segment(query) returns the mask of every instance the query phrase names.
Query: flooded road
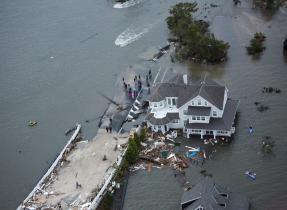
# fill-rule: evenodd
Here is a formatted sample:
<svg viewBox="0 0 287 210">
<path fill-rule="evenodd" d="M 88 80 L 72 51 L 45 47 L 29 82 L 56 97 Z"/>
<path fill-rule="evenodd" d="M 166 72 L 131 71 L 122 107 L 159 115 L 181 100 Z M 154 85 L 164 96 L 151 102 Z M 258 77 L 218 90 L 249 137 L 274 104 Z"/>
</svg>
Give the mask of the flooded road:
<svg viewBox="0 0 287 210">
<path fill-rule="evenodd" d="M 216 160 L 208 162 L 205 166 L 213 175 L 215 180 L 219 183 L 246 194 L 257 209 L 283 208 L 286 204 L 286 189 L 281 186 L 286 186 L 287 152 L 286 141 L 284 133 L 287 118 L 285 105 L 287 101 L 286 90 L 287 66 L 282 56 L 282 45 L 281 40 L 287 32 L 287 15 L 280 11 L 271 19 L 264 19 L 259 12 L 253 12 L 249 3 L 243 2 L 241 8 L 234 8 L 231 1 L 223 0 L 212 1 L 222 6 L 196 14 L 200 17 L 206 16 L 211 22 L 211 27 L 216 36 L 230 42 L 229 59 L 227 63 L 216 66 L 172 64 L 167 56 L 157 63 L 144 60 L 155 49 L 166 44 L 168 33 L 165 22 L 169 7 L 179 1 L 170 1 L 164 0 L 156 1 L 148 0 L 138 1 L 130 8 L 114 8 L 114 1 L 69 1 L 3 0 L 0 5 L 0 131 L 1 137 L 0 158 L 1 173 L 0 182 L 0 209 L 14 209 L 28 194 L 63 147 L 68 138 L 64 136 L 65 130 L 71 127 L 77 122 L 83 123 L 84 134 L 88 139 L 95 135 L 97 130 L 97 119 L 106 108 L 107 102 L 96 92 L 101 92 L 112 98 L 116 82 L 122 82 L 118 76 L 130 66 L 144 76 L 150 67 L 154 71 L 161 67 L 168 74 L 178 72 L 190 72 L 195 76 L 207 71 L 210 75 L 228 86 L 232 97 L 240 99 L 240 119 L 235 140 L 229 147 L 220 149 L 216 154 Z M 181 189 L 169 184 L 172 174 L 164 170 L 156 172 L 148 178 L 143 172 L 132 177 L 128 188 L 125 209 L 132 209 L 137 203 L 143 209 L 174 209 L 180 198 Z M 245 54 L 245 47 L 251 36 L 258 29 L 267 35 L 266 50 L 259 60 L 253 60 Z M 262 135 L 271 135 L 276 144 L 273 156 L 262 155 L 260 148 L 260 139 Z M 263 86 L 275 86 L 283 91 L 280 95 L 260 93 Z M 242 175 L 247 168 L 256 171 L 258 178 L 254 183 Z M 270 110 L 263 113 L 257 112 L 254 105 L 255 100 L 270 106 Z M 161 199 L 173 198 L 159 206 L 158 199 L 147 201 L 151 196 L 159 194 L 158 187 L 152 186 L 161 186 Z M 188 173 L 193 184 L 197 181 L 196 175 L 199 169 L 190 169 Z M 27 128 L 28 120 L 38 120 L 38 126 L 34 128 Z M 255 131 L 252 136 L 247 134 L 248 125 L 253 125 Z M 151 185 L 138 184 L 132 179 L 151 183 Z M 142 195 L 141 199 L 133 199 L 135 194 Z M 83 122 L 88 119 L 92 121 L 88 124 Z M 205 2 L 198 2 L 203 7 Z"/>
</svg>

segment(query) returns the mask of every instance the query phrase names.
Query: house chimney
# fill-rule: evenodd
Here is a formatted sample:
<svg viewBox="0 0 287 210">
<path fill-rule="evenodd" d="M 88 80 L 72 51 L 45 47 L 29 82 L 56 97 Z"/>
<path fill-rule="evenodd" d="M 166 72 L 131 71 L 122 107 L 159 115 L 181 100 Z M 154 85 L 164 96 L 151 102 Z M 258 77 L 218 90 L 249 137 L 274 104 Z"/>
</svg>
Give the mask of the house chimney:
<svg viewBox="0 0 287 210">
<path fill-rule="evenodd" d="M 188 79 L 187 74 L 184 74 L 183 77 L 183 81 L 186 86 L 188 82 Z"/>
</svg>

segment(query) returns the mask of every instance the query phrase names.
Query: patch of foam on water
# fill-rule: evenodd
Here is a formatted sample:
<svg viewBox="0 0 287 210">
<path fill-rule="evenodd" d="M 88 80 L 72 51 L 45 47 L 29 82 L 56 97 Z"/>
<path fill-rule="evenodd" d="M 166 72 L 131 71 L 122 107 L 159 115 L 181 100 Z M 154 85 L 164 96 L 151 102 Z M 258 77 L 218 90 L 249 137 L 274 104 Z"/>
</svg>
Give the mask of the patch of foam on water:
<svg viewBox="0 0 287 210">
<path fill-rule="evenodd" d="M 140 0 L 129 0 L 131 1 L 127 1 L 123 3 L 118 3 L 114 4 L 114 6 L 112 7 L 119 9 L 131 7 L 135 5 L 140 3 L 142 1 Z"/>
<path fill-rule="evenodd" d="M 135 41 L 141 37 L 149 31 L 149 28 L 147 27 L 145 28 L 128 28 L 123 32 L 119 35 L 115 41 L 115 45 L 122 47 L 127 45 Z"/>
</svg>

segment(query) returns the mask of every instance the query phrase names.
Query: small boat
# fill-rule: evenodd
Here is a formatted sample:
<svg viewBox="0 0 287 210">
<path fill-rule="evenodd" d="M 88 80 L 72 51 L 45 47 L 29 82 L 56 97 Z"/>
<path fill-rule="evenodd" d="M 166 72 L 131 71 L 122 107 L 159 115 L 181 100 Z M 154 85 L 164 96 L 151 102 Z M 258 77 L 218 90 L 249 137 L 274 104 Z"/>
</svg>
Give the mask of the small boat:
<svg viewBox="0 0 287 210">
<path fill-rule="evenodd" d="M 35 121 L 30 120 L 28 123 L 29 128 L 30 127 L 33 127 L 37 125 L 37 123 L 39 122 Z"/>
<path fill-rule="evenodd" d="M 251 171 L 246 171 L 245 174 L 246 175 L 252 179 L 255 180 L 256 178 L 256 173 Z"/>
</svg>

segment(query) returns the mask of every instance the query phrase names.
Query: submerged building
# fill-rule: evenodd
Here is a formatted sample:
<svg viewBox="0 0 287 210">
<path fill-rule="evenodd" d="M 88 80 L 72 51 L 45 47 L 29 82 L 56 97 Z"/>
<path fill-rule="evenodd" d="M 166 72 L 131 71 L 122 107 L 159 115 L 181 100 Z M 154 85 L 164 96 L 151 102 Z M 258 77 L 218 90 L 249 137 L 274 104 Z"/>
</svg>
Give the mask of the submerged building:
<svg viewBox="0 0 287 210">
<path fill-rule="evenodd" d="M 204 135 L 211 135 L 215 138 L 218 136 L 226 136 L 230 137 L 235 131 L 234 122 L 236 112 L 239 104 L 239 100 L 233 100 L 228 98 L 228 89 L 212 80 L 205 78 L 199 81 L 193 82 L 188 75 L 177 75 L 168 82 L 156 84 L 151 90 L 151 94 L 148 99 L 149 103 L 148 113 L 145 119 L 149 128 L 156 132 L 161 131 L 163 134 L 171 129 L 182 129 L 185 134 L 189 137 L 192 135 L 200 135 L 202 139 Z"/>
<path fill-rule="evenodd" d="M 216 184 L 213 181 L 210 177 L 206 177 L 189 191 L 183 193 L 181 202 L 181 206 L 182 210 L 247 210 L 250 208 L 250 204 L 248 200 L 245 196 L 241 195 L 238 193 L 231 192 L 227 190 L 227 189 Z"/>
</svg>

